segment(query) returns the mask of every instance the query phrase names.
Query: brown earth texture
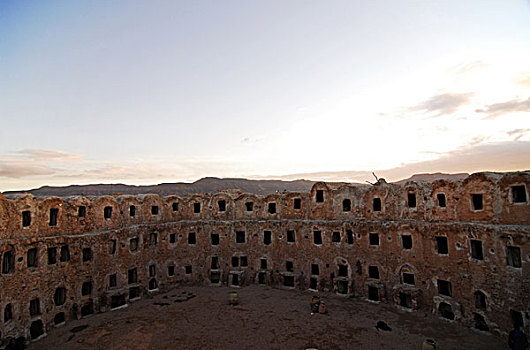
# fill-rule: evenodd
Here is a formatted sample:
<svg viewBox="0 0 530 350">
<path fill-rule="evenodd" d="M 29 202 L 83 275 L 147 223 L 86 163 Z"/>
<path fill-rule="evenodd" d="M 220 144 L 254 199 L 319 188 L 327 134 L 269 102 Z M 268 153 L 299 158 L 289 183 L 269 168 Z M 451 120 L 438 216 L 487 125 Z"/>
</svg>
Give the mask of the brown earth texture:
<svg viewBox="0 0 530 350">
<path fill-rule="evenodd" d="M 319 293 L 327 308 L 327 314 L 310 314 L 310 301 L 315 292 L 275 289 L 263 286 L 250 286 L 237 290 L 240 301 L 236 307 L 228 304 L 230 289 L 226 287 L 182 287 L 151 297 L 138 300 L 124 308 L 90 316 L 53 329 L 48 336 L 30 344 L 30 349 L 308 349 L 421 349 L 425 338 L 434 338 L 438 345 L 437 349 L 447 350 L 454 349 L 507 349 L 504 339 L 441 319 L 437 315 L 402 311 L 385 304 L 377 304 L 327 293 Z M 383 321 L 392 329 L 387 331 L 376 329 L 377 321 Z"/>
</svg>

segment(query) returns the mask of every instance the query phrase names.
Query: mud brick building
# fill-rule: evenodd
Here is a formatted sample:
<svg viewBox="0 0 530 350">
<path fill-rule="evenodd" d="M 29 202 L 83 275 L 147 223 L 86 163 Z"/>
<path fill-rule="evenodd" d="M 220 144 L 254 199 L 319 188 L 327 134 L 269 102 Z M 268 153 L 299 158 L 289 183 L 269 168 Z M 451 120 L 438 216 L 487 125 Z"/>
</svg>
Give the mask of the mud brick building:
<svg viewBox="0 0 530 350">
<path fill-rule="evenodd" d="M 196 194 L 185 197 L 149 195 L 138 196 L 60 197 L 37 198 L 29 195 L 6 198 L 0 195 L 0 335 L 2 339 L 19 336 L 36 339 L 71 320 L 124 307 L 140 298 L 184 284 L 228 285 L 238 287 L 250 284 L 262 284 L 284 288 L 332 291 L 340 295 L 358 297 L 376 303 L 389 303 L 409 312 L 420 310 L 435 313 L 447 320 L 505 337 L 514 322 L 522 323 L 528 334 L 530 323 L 530 172 L 476 173 L 461 181 L 409 182 L 403 185 L 389 184 L 382 180 L 373 185 L 354 185 L 343 183 L 316 183 L 310 193 L 283 192 L 264 197 L 231 190 L 214 194 Z"/>
</svg>

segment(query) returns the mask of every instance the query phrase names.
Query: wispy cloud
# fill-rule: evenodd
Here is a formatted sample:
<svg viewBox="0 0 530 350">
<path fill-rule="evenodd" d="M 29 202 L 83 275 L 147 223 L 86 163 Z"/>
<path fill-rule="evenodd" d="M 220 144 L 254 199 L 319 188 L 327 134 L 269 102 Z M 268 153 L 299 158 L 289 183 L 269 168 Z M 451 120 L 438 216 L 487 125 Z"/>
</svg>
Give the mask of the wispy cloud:
<svg viewBox="0 0 530 350">
<path fill-rule="evenodd" d="M 30 159 L 36 161 L 49 161 L 62 162 L 74 160 L 78 160 L 82 158 L 81 156 L 65 152 L 52 150 L 32 149 L 24 149 L 13 153 Z"/>
<path fill-rule="evenodd" d="M 427 100 L 421 102 L 417 105 L 408 108 L 409 111 L 417 111 L 425 113 L 434 113 L 433 117 L 437 117 L 443 115 L 447 115 L 451 114 L 455 112 L 462 106 L 469 103 L 474 94 L 469 92 L 470 93 L 446 93 L 433 96 Z"/>
<path fill-rule="evenodd" d="M 54 170 L 45 165 L 39 164 L 32 164 L 28 162 L 22 161 L 0 161 L 0 177 L 5 177 L 18 178 L 28 176 L 46 175 L 50 175 L 54 173 Z"/>
<path fill-rule="evenodd" d="M 50 163 L 57 162 L 63 163 L 67 162 L 81 160 L 80 156 L 60 151 L 36 149 L 23 149 L 25 150 L 16 151 L 11 154 L 0 156 L 0 177 L 21 178 L 21 177 L 45 175 L 52 175 L 56 173 L 56 169 L 53 168 Z"/>
<path fill-rule="evenodd" d="M 507 132 L 508 135 L 510 136 L 514 136 L 514 137 L 513 141 L 517 141 L 521 138 L 529 134 L 530 133 L 530 129 L 528 128 L 524 129 L 515 129 Z"/>
<path fill-rule="evenodd" d="M 507 142 L 497 143 L 485 143 L 481 144 L 475 141 L 462 148 L 449 152 L 440 154 L 438 158 L 426 161 L 411 163 L 405 163 L 398 167 L 387 169 L 373 169 L 377 176 L 385 178 L 389 181 L 395 181 L 407 178 L 414 174 L 442 172 L 447 173 L 465 173 L 483 171 L 499 171 L 528 170 L 530 166 L 527 155 L 530 154 L 530 141 Z M 362 182 L 374 180 L 371 171 L 343 171 L 333 172 L 324 172 L 302 173 L 274 177 L 286 180 L 303 179 L 327 181 Z"/>
<path fill-rule="evenodd" d="M 515 78 L 514 79 L 515 83 L 516 83 L 524 87 L 526 87 L 530 88 L 530 72 L 522 72 Z"/>
<path fill-rule="evenodd" d="M 459 74 L 459 75 L 463 74 L 483 68 L 488 66 L 489 64 L 479 60 L 475 61 L 469 62 L 464 62 L 459 64 L 455 66 L 451 69 L 454 73 L 455 74 Z"/>
<path fill-rule="evenodd" d="M 485 106 L 483 109 L 477 109 L 476 112 L 488 114 L 487 119 L 493 119 L 505 114 L 509 113 L 518 112 L 530 112 L 530 98 L 526 99 L 515 99 L 501 103 L 497 103 Z"/>
</svg>

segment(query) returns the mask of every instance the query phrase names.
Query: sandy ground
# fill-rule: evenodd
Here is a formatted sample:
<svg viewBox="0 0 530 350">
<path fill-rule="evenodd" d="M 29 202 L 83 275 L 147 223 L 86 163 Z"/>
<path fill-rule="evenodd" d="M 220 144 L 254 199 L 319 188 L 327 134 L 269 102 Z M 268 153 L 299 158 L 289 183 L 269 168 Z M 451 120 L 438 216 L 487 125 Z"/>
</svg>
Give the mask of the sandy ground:
<svg viewBox="0 0 530 350">
<path fill-rule="evenodd" d="M 313 293 L 305 291 L 274 289 L 262 286 L 250 286 L 238 290 L 240 305 L 231 307 L 228 303 L 228 294 L 232 289 L 224 287 L 181 287 L 165 293 L 136 301 L 125 308 L 83 318 L 52 330 L 48 336 L 31 344 L 30 349 L 304 349 L 313 347 L 319 349 L 421 349 L 425 337 L 435 338 L 441 350 L 460 349 L 495 350 L 507 348 L 504 339 L 471 330 L 460 325 L 442 320 L 435 315 L 405 312 L 384 304 L 377 305 L 365 301 L 340 297 L 332 294 L 320 293 L 327 306 L 328 313 L 311 315 L 309 304 Z M 375 328 L 376 322 L 383 320 L 391 327 L 392 331 L 382 331 Z"/>
</svg>

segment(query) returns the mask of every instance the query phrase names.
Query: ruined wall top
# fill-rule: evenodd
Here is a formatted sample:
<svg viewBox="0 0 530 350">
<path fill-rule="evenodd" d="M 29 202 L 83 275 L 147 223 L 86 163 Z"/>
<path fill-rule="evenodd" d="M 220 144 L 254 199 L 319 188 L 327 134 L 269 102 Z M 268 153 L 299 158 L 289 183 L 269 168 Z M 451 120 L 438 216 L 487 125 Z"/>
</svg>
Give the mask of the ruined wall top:
<svg viewBox="0 0 530 350">
<path fill-rule="evenodd" d="M 309 193 L 284 192 L 263 196 L 237 191 L 225 191 L 214 194 L 193 194 L 185 197 L 173 196 L 162 197 L 152 194 L 135 196 L 127 195 L 110 195 L 94 197 L 79 196 L 62 198 L 56 197 L 38 198 L 31 195 L 19 195 L 6 198 L 0 194 L 0 238 L 28 238 L 79 234 L 101 230 L 109 230 L 141 224 L 171 222 L 182 220 L 350 220 L 358 219 L 379 220 L 418 220 L 430 222 L 476 222 L 512 225 L 530 225 L 530 204 L 528 190 L 530 183 L 530 171 L 519 172 L 499 173 L 483 172 L 473 174 L 462 180 L 438 180 L 430 182 L 421 182 L 410 181 L 401 185 L 379 181 L 374 185 L 316 182 Z"/>
</svg>

